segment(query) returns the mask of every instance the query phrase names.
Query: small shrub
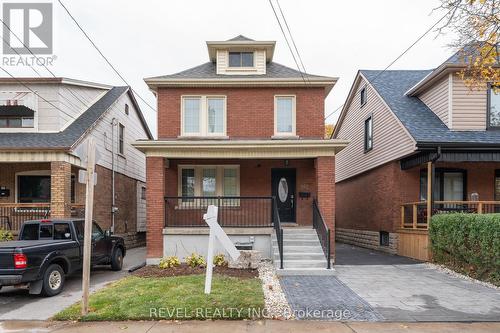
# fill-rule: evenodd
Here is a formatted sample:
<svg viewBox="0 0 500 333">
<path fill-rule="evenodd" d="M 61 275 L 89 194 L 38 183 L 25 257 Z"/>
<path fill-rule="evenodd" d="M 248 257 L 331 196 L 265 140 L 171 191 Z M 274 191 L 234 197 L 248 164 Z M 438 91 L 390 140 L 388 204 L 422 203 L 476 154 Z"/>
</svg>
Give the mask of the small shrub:
<svg viewBox="0 0 500 333">
<path fill-rule="evenodd" d="M 193 268 L 198 267 L 204 267 L 206 266 L 206 262 L 203 256 L 199 255 L 196 253 L 192 253 L 191 255 L 186 258 L 186 262 L 189 266 Z"/>
<path fill-rule="evenodd" d="M 180 261 L 178 257 L 174 256 L 168 256 L 170 257 L 165 257 L 161 259 L 159 264 L 159 268 L 164 269 L 176 267 L 180 265 Z"/>
<path fill-rule="evenodd" d="M 500 214 L 472 214 L 459 213 L 455 214 L 438 214 L 433 217 L 430 224 L 429 231 L 433 260 L 439 263 L 442 263 L 477 278 L 491 282 L 496 284 L 500 283 Z"/>
<path fill-rule="evenodd" d="M 8 230 L 0 229 L 0 242 L 5 241 L 9 241 L 14 239 L 14 238 L 13 234 L 9 231 Z"/>
<path fill-rule="evenodd" d="M 223 266 L 227 266 L 228 264 L 228 263 L 225 259 L 225 258 L 224 254 L 218 254 L 214 256 L 213 264 L 216 266 L 222 267 Z"/>
</svg>

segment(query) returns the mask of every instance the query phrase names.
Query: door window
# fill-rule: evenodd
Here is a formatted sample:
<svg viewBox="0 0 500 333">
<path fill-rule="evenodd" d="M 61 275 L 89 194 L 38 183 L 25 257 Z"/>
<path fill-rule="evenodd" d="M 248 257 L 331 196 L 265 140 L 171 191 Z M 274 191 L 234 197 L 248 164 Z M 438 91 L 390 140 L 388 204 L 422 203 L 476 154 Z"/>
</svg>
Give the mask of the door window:
<svg viewBox="0 0 500 333">
<path fill-rule="evenodd" d="M 500 169 L 499 169 L 495 171 L 495 199 L 496 201 L 500 201 Z"/>
<path fill-rule="evenodd" d="M 97 241 L 103 239 L 104 237 L 104 233 L 103 233 L 101 228 L 95 223 L 92 223 L 92 239 L 93 241 Z"/>
</svg>

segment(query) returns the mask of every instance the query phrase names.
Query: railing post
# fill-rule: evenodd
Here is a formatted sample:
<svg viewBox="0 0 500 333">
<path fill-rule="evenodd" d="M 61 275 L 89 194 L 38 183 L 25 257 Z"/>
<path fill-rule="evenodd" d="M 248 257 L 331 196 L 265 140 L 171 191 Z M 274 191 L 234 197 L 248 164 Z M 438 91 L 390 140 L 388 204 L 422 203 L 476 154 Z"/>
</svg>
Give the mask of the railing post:
<svg viewBox="0 0 500 333">
<path fill-rule="evenodd" d="M 327 234 L 327 261 L 328 259 L 327 265 L 327 269 L 331 269 L 331 249 L 330 240 L 331 242 L 330 235 L 330 229 L 328 229 Z"/>
<path fill-rule="evenodd" d="M 482 214 L 483 212 L 483 204 L 482 202 L 478 202 L 478 214 Z"/>
<path fill-rule="evenodd" d="M 283 230 L 281 227 L 279 232 L 280 234 L 280 238 L 281 240 L 278 245 L 280 248 L 279 252 L 280 254 L 280 269 L 282 269 L 284 268 L 283 261 Z"/>
<path fill-rule="evenodd" d="M 403 204 L 401 207 L 401 228 L 404 228 L 405 216 L 405 207 Z"/>
<path fill-rule="evenodd" d="M 412 220 L 413 229 L 417 229 L 418 213 L 418 204 L 413 204 L 413 222 Z"/>
</svg>

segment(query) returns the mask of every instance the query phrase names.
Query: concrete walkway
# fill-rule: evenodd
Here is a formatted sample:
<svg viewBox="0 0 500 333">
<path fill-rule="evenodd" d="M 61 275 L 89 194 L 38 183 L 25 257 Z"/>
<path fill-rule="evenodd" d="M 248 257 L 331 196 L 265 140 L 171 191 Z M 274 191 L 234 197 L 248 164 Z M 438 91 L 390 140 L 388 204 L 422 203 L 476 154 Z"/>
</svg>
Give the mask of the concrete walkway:
<svg viewBox="0 0 500 333">
<path fill-rule="evenodd" d="M 16 332 L 36 332 L 99 333 L 103 332 L 110 333 L 126 332 L 141 333 L 177 332 L 196 333 L 216 332 L 221 333 L 248 332 L 250 333 L 257 332 L 281 333 L 288 332 L 303 332 L 308 331 L 318 333 L 324 332 L 335 333 L 389 333 L 394 332 L 417 333 L 453 333 L 460 332 L 489 333 L 500 332 L 500 323 L 375 323 L 368 323 L 364 322 L 352 323 L 305 321 L 196 321 L 172 322 L 168 321 L 156 322 L 96 322 L 88 323 L 62 322 L 38 322 L 20 321 L 0 322 L 0 332 L 18 333 Z"/>
<path fill-rule="evenodd" d="M 407 321 L 411 322 L 446 321 L 500 321 L 500 290 L 492 288 L 448 274 L 424 263 L 401 257 L 343 244 L 336 244 L 337 261 L 333 276 L 301 276 L 280 278 L 285 294 L 294 312 L 302 319 L 339 320 L 337 315 L 342 312 L 341 320 L 356 321 Z M 321 310 L 319 317 L 314 310 Z"/>
</svg>

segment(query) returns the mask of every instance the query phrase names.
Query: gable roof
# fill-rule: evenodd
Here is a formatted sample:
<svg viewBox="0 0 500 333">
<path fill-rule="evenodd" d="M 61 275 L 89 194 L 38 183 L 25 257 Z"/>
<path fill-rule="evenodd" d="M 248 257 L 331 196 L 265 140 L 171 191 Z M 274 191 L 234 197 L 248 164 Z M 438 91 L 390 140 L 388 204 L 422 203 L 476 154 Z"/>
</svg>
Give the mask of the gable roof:
<svg viewBox="0 0 500 333">
<path fill-rule="evenodd" d="M 132 100 L 137 110 L 143 126 L 147 134 L 149 139 L 153 138 L 141 112 L 128 86 L 121 87 L 113 87 L 85 111 L 64 130 L 56 133 L 32 133 L 28 132 L 18 133 L 0 133 L 0 150 L 8 150 L 25 149 L 23 150 L 36 149 L 69 150 L 76 144 L 90 131 L 93 126 L 106 112 L 124 93 L 129 92 Z"/>
<path fill-rule="evenodd" d="M 237 36 L 227 40 L 228 41 L 256 41 L 254 40 L 242 35 L 239 35 Z"/>
<path fill-rule="evenodd" d="M 405 92 L 432 72 L 432 70 L 389 70 L 385 71 L 377 70 L 360 70 L 358 74 L 363 76 L 377 92 L 413 138 L 417 143 L 417 145 L 462 145 L 466 146 L 475 145 L 479 146 L 500 144 L 500 131 L 462 131 L 450 130 L 435 113 L 430 110 L 418 97 L 405 95 Z M 340 127 L 341 123 L 337 125 Z"/>
</svg>

